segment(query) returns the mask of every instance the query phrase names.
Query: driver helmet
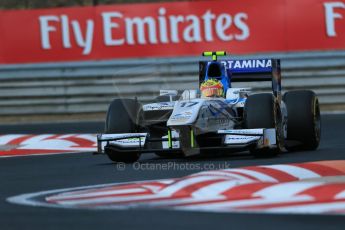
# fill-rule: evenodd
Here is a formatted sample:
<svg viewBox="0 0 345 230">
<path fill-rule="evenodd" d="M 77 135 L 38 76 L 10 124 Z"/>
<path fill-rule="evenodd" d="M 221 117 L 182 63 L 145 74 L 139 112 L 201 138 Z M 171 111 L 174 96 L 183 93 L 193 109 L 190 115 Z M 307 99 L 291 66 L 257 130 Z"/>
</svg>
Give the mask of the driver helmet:
<svg viewBox="0 0 345 230">
<path fill-rule="evenodd" d="M 215 79 L 212 78 L 205 81 L 201 84 L 200 89 L 201 95 L 204 97 L 223 97 L 224 95 L 223 85 L 219 80 Z"/>
</svg>

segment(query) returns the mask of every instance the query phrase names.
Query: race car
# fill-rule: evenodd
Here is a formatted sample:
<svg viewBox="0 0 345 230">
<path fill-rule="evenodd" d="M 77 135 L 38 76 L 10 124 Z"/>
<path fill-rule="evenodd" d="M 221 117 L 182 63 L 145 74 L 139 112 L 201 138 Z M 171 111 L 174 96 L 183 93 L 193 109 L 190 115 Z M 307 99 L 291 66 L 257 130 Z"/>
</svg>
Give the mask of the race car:
<svg viewBox="0 0 345 230">
<path fill-rule="evenodd" d="M 217 51 L 215 52 L 203 52 L 203 56 L 212 57 L 211 61 L 203 60 L 199 62 L 199 88 L 181 91 L 177 90 L 162 90 L 154 103 L 142 104 L 136 99 L 126 99 L 120 98 L 113 100 L 109 107 L 106 118 L 105 133 L 97 136 L 98 153 L 105 153 L 112 161 L 129 163 L 137 161 L 142 153 L 154 153 L 159 156 L 170 157 L 186 157 L 198 154 L 215 154 L 249 150 L 256 157 L 272 157 L 284 151 L 301 150 L 316 150 L 320 141 L 321 125 L 319 103 L 316 95 L 313 91 L 305 90 L 292 91 L 285 93 L 283 98 L 281 92 L 281 72 L 279 59 L 254 59 L 236 60 L 230 59 L 218 60 L 218 56 L 226 56 L 226 51 Z M 272 93 L 252 93 L 250 88 L 235 88 L 231 86 L 235 82 L 246 82 L 248 81 L 270 81 L 272 85 Z"/>
</svg>

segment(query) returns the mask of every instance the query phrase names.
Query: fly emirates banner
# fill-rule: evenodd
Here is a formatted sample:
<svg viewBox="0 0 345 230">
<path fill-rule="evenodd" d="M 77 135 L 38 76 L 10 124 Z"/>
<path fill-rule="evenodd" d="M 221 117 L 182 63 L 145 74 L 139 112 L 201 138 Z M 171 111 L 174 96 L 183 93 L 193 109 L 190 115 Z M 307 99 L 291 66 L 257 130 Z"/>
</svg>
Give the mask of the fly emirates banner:
<svg viewBox="0 0 345 230">
<path fill-rule="evenodd" d="M 345 50 L 345 0 L 267 0 L 263 1 L 251 0 L 210 0 L 208 1 L 195 1 L 160 3 L 110 5 L 105 6 L 27 10 L 0 11 L 0 64 L 94 60 L 152 57 L 171 57 L 200 55 L 203 50 L 224 50 L 234 54 L 266 52 L 303 51 L 314 50 Z"/>
</svg>

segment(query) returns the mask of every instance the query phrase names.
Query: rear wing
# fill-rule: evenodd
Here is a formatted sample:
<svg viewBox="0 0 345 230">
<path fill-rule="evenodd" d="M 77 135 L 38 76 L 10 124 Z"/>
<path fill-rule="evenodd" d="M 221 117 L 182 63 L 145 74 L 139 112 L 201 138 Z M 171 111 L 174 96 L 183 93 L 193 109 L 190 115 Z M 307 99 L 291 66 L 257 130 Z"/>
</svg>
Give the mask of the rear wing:
<svg viewBox="0 0 345 230">
<path fill-rule="evenodd" d="M 281 95 L 281 76 L 280 59 L 244 59 L 242 60 L 219 60 L 218 62 L 222 63 L 225 67 L 225 69 L 230 80 L 230 82 L 240 82 L 263 81 L 272 81 L 272 90 L 274 95 L 280 99 Z M 203 81 L 204 77 L 206 73 L 206 68 L 209 61 L 199 61 L 199 81 Z"/>
</svg>

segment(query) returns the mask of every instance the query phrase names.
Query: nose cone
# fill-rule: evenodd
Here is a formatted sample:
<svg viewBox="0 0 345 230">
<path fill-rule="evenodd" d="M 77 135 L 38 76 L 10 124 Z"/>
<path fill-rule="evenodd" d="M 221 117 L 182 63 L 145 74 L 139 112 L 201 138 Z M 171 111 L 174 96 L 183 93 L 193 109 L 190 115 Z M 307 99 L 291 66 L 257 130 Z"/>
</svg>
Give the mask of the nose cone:
<svg viewBox="0 0 345 230">
<path fill-rule="evenodd" d="M 198 99 L 193 99 L 195 100 L 178 101 L 175 105 L 172 113 L 167 123 L 167 126 L 174 126 L 189 125 L 194 124 L 198 116 L 199 112 L 199 111 L 202 105 L 202 100 Z"/>
</svg>

